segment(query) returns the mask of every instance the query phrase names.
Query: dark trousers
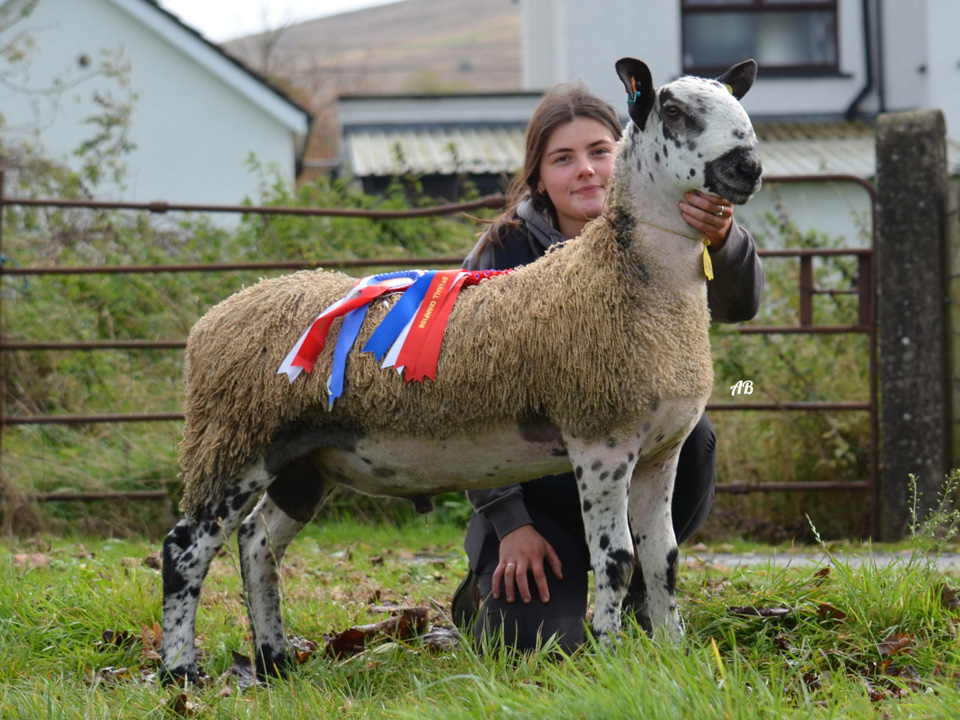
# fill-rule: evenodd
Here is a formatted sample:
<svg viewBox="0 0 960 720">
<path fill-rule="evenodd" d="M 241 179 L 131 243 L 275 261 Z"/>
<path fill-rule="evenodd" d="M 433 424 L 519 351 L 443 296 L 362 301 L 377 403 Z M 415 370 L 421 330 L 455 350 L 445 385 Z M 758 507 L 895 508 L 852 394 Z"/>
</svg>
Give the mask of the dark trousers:
<svg viewBox="0 0 960 720">
<path fill-rule="evenodd" d="M 545 570 L 551 598 L 548 603 L 541 602 L 534 580 L 530 575 L 531 603 L 525 603 L 518 599 L 508 604 L 503 591 L 499 600 L 492 597 L 492 578 L 499 561 L 499 541 L 491 523 L 474 512 L 468 533 L 467 553 L 471 568 L 477 576 L 480 596 L 484 598 L 473 629 L 475 639 L 479 642 L 497 631 L 502 631 L 505 645 L 524 651 L 535 649 L 548 638 L 556 636 L 561 647 L 569 652 L 583 643 L 588 590 L 588 576 L 591 566 L 575 479 L 572 473 L 537 479 L 523 484 L 524 502 L 538 532 L 553 546 L 563 565 L 563 581 L 557 580 L 550 569 Z M 716 437 L 710 420 L 704 414 L 681 448 L 672 504 L 673 521 L 678 543 L 688 540 L 705 520 L 712 506 L 716 480 L 715 471 Z M 634 572 L 634 582 L 642 582 L 641 572 Z M 479 533 L 483 540 L 476 542 Z"/>
</svg>

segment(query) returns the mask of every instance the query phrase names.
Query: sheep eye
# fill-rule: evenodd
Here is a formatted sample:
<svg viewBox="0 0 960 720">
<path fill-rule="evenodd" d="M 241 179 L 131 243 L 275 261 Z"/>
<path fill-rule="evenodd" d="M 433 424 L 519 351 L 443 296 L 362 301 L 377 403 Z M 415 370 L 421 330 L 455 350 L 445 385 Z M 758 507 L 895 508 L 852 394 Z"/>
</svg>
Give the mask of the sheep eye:
<svg viewBox="0 0 960 720">
<path fill-rule="evenodd" d="M 663 111 L 666 116 L 671 119 L 674 119 L 680 116 L 681 112 L 677 106 L 673 105 L 669 105 L 664 107 Z"/>
</svg>

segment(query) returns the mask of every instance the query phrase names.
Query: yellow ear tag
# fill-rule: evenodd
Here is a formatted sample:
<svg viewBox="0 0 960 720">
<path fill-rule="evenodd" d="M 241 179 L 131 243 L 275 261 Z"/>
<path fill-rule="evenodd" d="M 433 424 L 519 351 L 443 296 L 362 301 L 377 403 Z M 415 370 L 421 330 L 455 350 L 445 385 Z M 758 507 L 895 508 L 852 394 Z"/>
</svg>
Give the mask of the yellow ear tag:
<svg viewBox="0 0 960 720">
<path fill-rule="evenodd" d="M 729 84 L 724 84 L 724 86 L 728 91 L 732 96 L 733 94 L 733 89 L 731 85 Z"/>
<path fill-rule="evenodd" d="M 710 242 L 708 238 L 704 237 L 703 262 L 703 267 L 706 278 L 710 281 L 714 280 L 714 276 L 711 259 L 709 255 L 708 248 L 710 246 Z"/>
</svg>

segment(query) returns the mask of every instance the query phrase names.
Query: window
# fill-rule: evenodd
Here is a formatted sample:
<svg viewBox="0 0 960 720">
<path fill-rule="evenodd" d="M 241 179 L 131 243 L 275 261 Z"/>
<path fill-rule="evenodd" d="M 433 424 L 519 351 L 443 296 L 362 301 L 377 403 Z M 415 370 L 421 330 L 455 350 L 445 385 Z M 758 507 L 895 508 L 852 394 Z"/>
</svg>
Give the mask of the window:
<svg viewBox="0 0 960 720">
<path fill-rule="evenodd" d="M 681 0 L 683 56 L 684 72 L 713 77 L 736 63 L 749 58 L 756 59 L 764 75 L 838 74 L 837 29 L 837 0 Z"/>
</svg>

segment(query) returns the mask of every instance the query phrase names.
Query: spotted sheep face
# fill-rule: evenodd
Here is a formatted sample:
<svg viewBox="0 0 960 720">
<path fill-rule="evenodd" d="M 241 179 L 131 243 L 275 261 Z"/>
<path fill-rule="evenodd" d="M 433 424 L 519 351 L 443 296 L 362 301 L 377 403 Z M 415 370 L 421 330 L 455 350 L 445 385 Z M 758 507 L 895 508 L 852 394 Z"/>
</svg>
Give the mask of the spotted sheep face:
<svg viewBox="0 0 960 720">
<path fill-rule="evenodd" d="M 636 143 L 644 145 L 644 151 L 635 159 L 641 172 L 645 171 L 653 183 L 670 179 L 685 190 L 697 189 L 721 196 L 736 204 L 744 204 L 760 189 L 762 169 L 757 139 L 750 120 L 739 101 L 751 87 L 756 77 L 756 62 L 749 60 L 734 66 L 716 80 L 685 76 L 658 89 L 654 89 L 649 68 L 639 60 L 625 58 L 617 62 L 617 71 L 627 91 L 629 113 L 633 125 L 626 132 Z"/>
</svg>

